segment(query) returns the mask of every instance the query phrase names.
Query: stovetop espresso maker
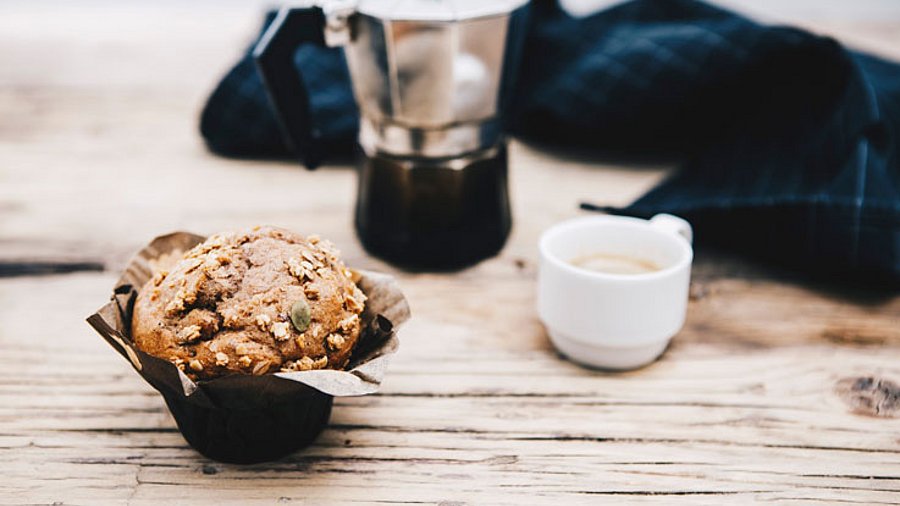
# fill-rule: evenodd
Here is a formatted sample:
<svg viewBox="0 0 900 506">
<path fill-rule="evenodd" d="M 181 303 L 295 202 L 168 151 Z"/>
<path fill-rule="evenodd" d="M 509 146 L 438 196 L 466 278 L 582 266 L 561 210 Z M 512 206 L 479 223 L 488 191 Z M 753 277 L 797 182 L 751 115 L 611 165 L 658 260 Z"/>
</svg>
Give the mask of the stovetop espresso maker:
<svg viewBox="0 0 900 506">
<path fill-rule="evenodd" d="M 257 44 L 253 54 L 288 143 L 299 152 L 307 166 L 313 169 L 322 159 L 309 120 L 309 105 L 302 77 L 292 61 L 297 48 L 305 43 L 343 47 L 350 72 L 354 94 L 361 115 L 358 142 L 361 149 L 355 223 L 359 238 L 368 252 L 400 265 L 416 268 L 452 268 L 464 266 L 498 253 L 512 228 L 507 183 L 507 150 L 504 135 L 504 112 L 520 56 L 527 15 L 527 0 L 361 0 L 352 2 L 334 1 L 311 7 L 284 7 Z"/>
</svg>

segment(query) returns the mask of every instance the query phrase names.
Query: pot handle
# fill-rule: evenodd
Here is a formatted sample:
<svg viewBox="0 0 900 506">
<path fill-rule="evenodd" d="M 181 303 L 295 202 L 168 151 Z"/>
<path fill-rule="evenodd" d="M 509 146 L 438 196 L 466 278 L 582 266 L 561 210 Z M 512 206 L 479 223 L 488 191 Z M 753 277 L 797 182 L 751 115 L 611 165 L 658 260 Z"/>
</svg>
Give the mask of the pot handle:
<svg viewBox="0 0 900 506">
<path fill-rule="evenodd" d="M 308 93 L 299 70 L 294 64 L 294 57 L 298 46 L 309 43 L 325 47 L 325 14 L 320 7 L 283 7 L 264 33 L 253 50 L 253 58 L 272 105 L 286 143 L 301 159 L 308 169 L 314 169 L 321 163 L 323 155 L 320 145 L 320 136 L 313 128 Z"/>
</svg>

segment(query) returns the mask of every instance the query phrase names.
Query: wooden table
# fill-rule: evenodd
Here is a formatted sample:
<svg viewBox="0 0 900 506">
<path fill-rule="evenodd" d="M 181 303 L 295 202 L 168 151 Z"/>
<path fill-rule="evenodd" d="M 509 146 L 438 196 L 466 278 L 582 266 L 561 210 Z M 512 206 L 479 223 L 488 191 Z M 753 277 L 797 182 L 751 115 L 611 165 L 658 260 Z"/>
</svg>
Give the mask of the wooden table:
<svg viewBox="0 0 900 506">
<path fill-rule="evenodd" d="M 687 325 L 660 362 L 634 372 L 615 374 L 588 371 L 561 359 L 553 351 L 534 310 L 536 242 L 541 230 L 575 214 L 578 200 L 623 204 L 659 182 L 669 167 L 625 167 L 582 155 L 548 152 L 514 143 L 511 155 L 515 232 L 500 256 L 456 274 L 408 274 L 366 256 L 350 227 L 355 173 L 347 166 L 332 166 L 310 174 L 292 163 L 227 160 L 206 153 L 196 132 L 196 115 L 205 95 L 254 30 L 259 6 L 233 2 L 57 2 L 7 2 L 0 6 L 0 261 L 5 274 L 36 268 L 77 272 L 0 277 L 0 503 L 143 504 L 210 502 L 318 504 L 392 502 L 458 504 L 595 503 L 599 502 L 728 503 L 741 502 L 886 504 L 900 502 L 900 297 L 833 289 L 719 254 L 701 252 L 697 260 Z M 354 266 L 394 273 L 407 294 L 415 317 L 401 331 L 402 345 L 379 395 L 337 400 L 330 426 L 310 448 L 277 462 L 245 467 L 206 461 L 184 443 L 160 397 L 82 321 L 104 302 L 123 262 L 154 235 L 178 229 L 207 233 L 265 222 L 331 237 Z M 885 19 L 821 19 L 817 26 L 864 46 L 900 58 L 900 22 Z"/>
</svg>

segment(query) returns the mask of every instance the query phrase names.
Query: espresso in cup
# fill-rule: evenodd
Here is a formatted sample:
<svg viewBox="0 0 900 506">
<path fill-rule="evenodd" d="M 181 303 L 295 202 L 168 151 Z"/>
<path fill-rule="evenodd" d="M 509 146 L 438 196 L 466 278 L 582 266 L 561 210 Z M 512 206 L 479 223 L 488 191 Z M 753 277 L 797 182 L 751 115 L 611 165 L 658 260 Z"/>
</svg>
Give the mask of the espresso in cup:
<svg viewBox="0 0 900 506">
<path fill-rule="evenodd" d="M 593 253 L 586 255 L 581 255 L 569 260 L 570 264 L 576 267 L 590 271 L 611 274 L 633 275 L 651 273 L 661 270 L 661 267 L 652 261 L 640 258 L 623 255 L 602 253 Z"/>
<path fill-rule="evenodd" d="M 691 245 L 692 231 L 689 223 L 675 216 L 662 214 L 647 220 L 617 216 L 588 216 L 559 223 L 545 232 L 539 241 L 540 261 L 538 272 L 537 311 L 551 341 L 561 354 L 576 362 L 593 367 L 622 370 L 646 365 L 663 353 L 672 337 L 680 330 L 685 320 L 693 252 Z"/>
</svg>

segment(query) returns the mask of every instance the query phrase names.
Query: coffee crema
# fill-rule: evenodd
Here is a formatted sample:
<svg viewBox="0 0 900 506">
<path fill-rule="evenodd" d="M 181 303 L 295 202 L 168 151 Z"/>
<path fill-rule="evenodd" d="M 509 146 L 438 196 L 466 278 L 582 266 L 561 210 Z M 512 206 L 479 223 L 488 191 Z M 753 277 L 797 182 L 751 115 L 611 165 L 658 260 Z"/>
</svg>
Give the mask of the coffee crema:
<svg viewBox="0 0 900 506">
<path fill-rule="evenodd" d="M 572 258 L 569 262 L 573 266 L 590 271 L 611 274 L 618 274 L 633 275 L 650 273 L 662 270 L 662 268 L 655 263 L 651 261 L 639 258 L 623 255 L 600 253 L 593 253 Z"/>
</svg>

